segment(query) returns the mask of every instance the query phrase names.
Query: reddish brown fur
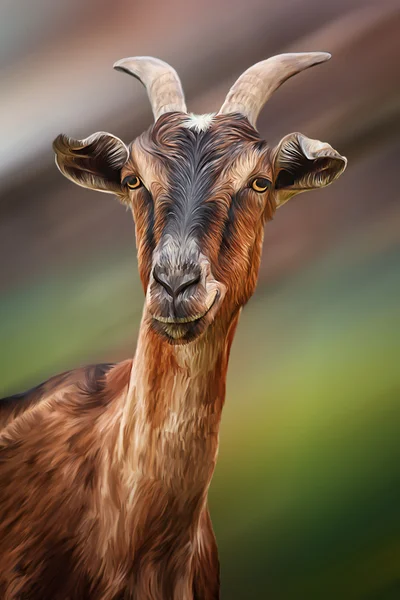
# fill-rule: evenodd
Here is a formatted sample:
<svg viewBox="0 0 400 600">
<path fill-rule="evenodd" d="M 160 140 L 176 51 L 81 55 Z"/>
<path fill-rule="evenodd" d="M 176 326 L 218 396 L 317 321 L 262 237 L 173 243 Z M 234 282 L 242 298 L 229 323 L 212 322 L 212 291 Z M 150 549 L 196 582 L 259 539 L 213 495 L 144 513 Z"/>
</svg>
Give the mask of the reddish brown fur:
<svg viewBox="0 0 400 600">
<path fill-rule="evenodd" d="M 215 116 L 206 136 L 197 137 L 186 129 L 187 115 L 174 113 L 161 116 L 154 127 L 131 145 L 129 157 L 123 142 L 103 133 L 81 142 L 61 136 L 54 142 L 60 169 L 70 178 L 85 186 L 114 192 L 131 207 L 135 218 L 139 268 L 146 299 L 135 360 L 82 369 L 56 377 L 22 397 L 7 398 L 0 406 L 0 554 L 0 597 L 9 600 L 211 600 L 219 599 L 219 570 L 217 549 L 207 505 L 207 495 L 216 460 L 229 353 L 241 309 L 255 290 L 261 253 L 265 220 L 272 219 L 277 203 L 273 154 L 243 116 Z M 160 282 L 154 277 L 154 256 L 165 251 L 166 263 L 179 264 L 181 250 L 196 252 L 201 275 L 185 307 L 188 327 L 181 336 L 182 321 L 166 321 Z M 180 209 L 181 221 L 163 246 L 162 241 L 173 208 Z M 128 175 L 140 178 L 144 186 L 132 193 L 119 183 Z M 254 176 L 270 179 L 270 189 L 259 195 L 250 184 Z M 319 186 L 318 171 L 312 161 L 305 157 L 298 174 L 300 186 L 308 169 L 313 169 Z M 291 186 L 298 173 L 290 170 L 285 177 Z M 201 225 L 195 228 L 198 211 L 203 215 Z M 290 185 L 284 200 L 295 193 Z"/>
<path fill-rule="evenodd" d="M 146 453 L 147 470 L 154 475 L 141 481 L 139 499 L 133 512 L 129 511 L 130 485 L 125 481 L 126 459 L 130 453 L 131 422 L 124 438 L 122 457 L 117 450 L 121 427 L 121 414 L 128 401 L 127 393 L 132 367 L 132 360 L 113 367 L 103 376 L 95 377 L 94 369 L 67 374 L 63 393 L 56 380 L 43 398 L 9 421 L 1 435 L 1 479 L 0 504 L 2 511 L 0 530 L 0 553 L 2 557 L 0 596 L 6 600 L 19 598 L 36 599 L 94 598 L 98 599 L 135 598 L 218 599 L 219 575 L 217 550 L 206 504 L 207 490 L 215 464 L 220 416 L 224 397 L 228 346 L 223 344 L 209 376 L 200 376 L 201 388 L 195 400 L 203 409 L 200 418 L 194 413 L 186 419 L 182 433 L 186 455 L 181 457 L 173 433 L 165 440 L 162 457 L 156 449 L 159 433 L 152 434 Z M 146 328 L 144 355 L 147 366 L 153 365 L 146 377 L 151 384 L 149 397 L 152 401 L 144 409 L 150 428 L 157 433 L 165 426 L 168 408 L 159 374 L 178 367 L 185 376 L 185 367 L 174 365 L 173 346 L 168 346 Z M 204 470 L 198 469 L 200 455 L 204 463 Z M 160 358 L 157 363 L 151 360 L 153 356 Z M 165 474 L 163 463 L 170 472 Z M 101 491 L 106 484 L 107 493 Z"/>
<path fill-rule="evenodd" d="M 222 230 L 212 223 L 204 246 L 217 277 L 229 290 L 217 318 L 201 337 L 188 346 L 170 346 L 151 328 L 151 320 L 145 308 L 136 359 L 109 368 L 80 370 L 54 378 L 22 398 L 7 402 L 2 409 L 4 430 L 1 435 L 1 478 L 0 505 L 3 516 L 0 527 L 0 554 L 2 558 L 0 581 L 1 596 L 8 600 L 20 598 L 44 599 L 89 598 L 100 600 L 131 598 L 143 600 L 216 600 L 219 596 L 219 572 L 217 548 L 207 507 L 207 494 L 217 456 L 219 427 L 224 398 L 228 357 L 240 307 L 253 291 L 256 283 L 263 233 L 262 214 L 239 210 L 236 216 L 236 233 L 223 254 L 220 250 Z M 160 147 L 174 155 L 174 139 L 182 125 L 182 116 L 161 119 L 150 137 L 141 138 L 132 154 L 144 161 L 143 148 L 155 158 Z M 259 137 L 244 121 L 237 120 L 227 135 L 217 139 L 223 151 L 220 172 Z M 143 196 L 138 195 L 133 208 L 136 225 L 139 265 L 145 290 L 148 284 L 151 256 L 147 238 L 146 206 Z M 155 244 L 159 241 L 164 211 L 162 196 L 166 185 L 165 164 L 153 172 L 154 183 L 152 189 L 156 209 L 154 231 Z M 230 195 L 223 185 L 225 179 L 217 180 L 208 201 L 216 203 L 221 211 L 216 222 L 226 221 Z M 241 289 L 230 281 L 232 259 L 236 262 Z M 230 119 L 220 116 L 217 126 L 225 129 Z M 132 158 L 122 173 L 139 167 Z M 245 243 L 246 228 L 252 230 L 255 237 Z M 259 160 L 265 162 L 265 153 L 260 153 Z M 234 147 L 241 139 L 244 147 Z"/>
</svg>

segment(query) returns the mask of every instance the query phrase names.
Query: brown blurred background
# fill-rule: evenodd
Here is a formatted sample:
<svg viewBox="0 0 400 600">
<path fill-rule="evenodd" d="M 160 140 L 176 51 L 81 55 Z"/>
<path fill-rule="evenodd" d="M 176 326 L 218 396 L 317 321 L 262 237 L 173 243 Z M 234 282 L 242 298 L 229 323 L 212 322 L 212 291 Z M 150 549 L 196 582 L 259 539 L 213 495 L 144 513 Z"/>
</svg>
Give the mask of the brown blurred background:
<svg viewBox="0 0 400 600">
<path fill-rule="evenodd" d="M 136 268 L 133 225 L 129 214 L 110 196 L 81 189 L 64 179 L 55 167 L 50 143 L 60 131 L 81 138 L 99 130 L 110 131 L 128 142 L 151 124 L 151 111 L 144 89 L 133 79 L 111 70 L 113 62 L 126 56 L 155 55 L 172 64 L 180 74 L 191 112 L 217 111 L 235 78 L 254 62 L 285 51 L 330 51 L 333 59 L 288 81 L 268 103 L 259 120 L 259 129 L 271 144 L 294 130 L 330 143 L 349 159 L 348 171 L 330 189 L 294 197 L 268 225 L 258 291 L 244 312 L 234 346 L 221 439 L 220 459 L 211 490 L 211 508 L 221 554 L 223 599 L 291 600 L 352 599 L 391 600 L 400 598 L 400 370 L 399 366 L 400 210 L 398 186 L 400 142 L 400 3 L 390 1 L 324 0 L 219 0 L 154 2 L 110 0 L 3 0 L 0 6 L 0 113 L 2 137 L 0 156 L 0 396 L 26 388 L 57 372 L 86 363 L 116 360 L 133 355 L 143 299 Z"/>
</svg>

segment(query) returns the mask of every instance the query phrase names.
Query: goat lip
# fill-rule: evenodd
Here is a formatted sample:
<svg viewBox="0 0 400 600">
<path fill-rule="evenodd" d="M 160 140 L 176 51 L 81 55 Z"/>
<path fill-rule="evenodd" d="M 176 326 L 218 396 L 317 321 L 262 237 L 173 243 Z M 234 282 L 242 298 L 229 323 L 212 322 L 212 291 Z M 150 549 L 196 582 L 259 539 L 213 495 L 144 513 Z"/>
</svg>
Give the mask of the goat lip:
<svg viewBox="0 0 400 600">
<path fill-rule="evenodd" d="M 218 299 L 220 291 L 216 290 L 211 300 L 208 304 L 206 310 L 202 313 L 191 316 L 185 317 L 165 317 L 153 314 L 151 314 L 152 318 L 157 321 L 163 324 L 174 325 L 182 325 L 194 323 L 199 321 L 205 317 L 213 307 Z"/>
</svg>

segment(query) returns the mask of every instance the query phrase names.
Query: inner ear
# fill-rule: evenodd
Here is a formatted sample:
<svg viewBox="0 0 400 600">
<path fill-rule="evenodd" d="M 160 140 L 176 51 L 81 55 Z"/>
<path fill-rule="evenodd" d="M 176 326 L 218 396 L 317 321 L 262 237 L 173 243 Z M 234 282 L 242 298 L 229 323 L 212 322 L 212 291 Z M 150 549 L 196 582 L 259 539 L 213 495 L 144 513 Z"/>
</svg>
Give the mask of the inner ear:
<svg viewBox="0 0 400 600">
<path fill-rule="evenodd" d="M 294 133 L 285 137 L 275 149 L 273 162 L 275 177 L 274 187 L 277 191 L 284 190 L 292 195 L 299 192 L 322 187 L 330 184 L 342 173 L 346 166 L 347 160 L 328 144 L 308 138 L 300 133 Z"/>
<path fill-rule="evenodd" d="M 52 145 L 56 155 L 56 163 L 60 171 L 69 179 L 80 186 L 104 192 L 122 195 L 123 191 L 121 185 L 121 170 L 128 158 L 128 150 L 125 144 L 117 137 L 103 132 L 98 132 L 83 140 L 74 139 L 62 134 L 57 137 Z"/>
<path fill-rule="evenodd" d="M 310 187 L 319 187 L 327 184 L 324 182 L 328 179 L 334 178 L 336 170 L 336 166 L 330 158 L 321 158 L 310 160 L 305 157 L 299 162 L 294 161 L 286 168 L 282 168 L 278 174 L 275 183 L 275 190 L 289 188 L 302 187 L 307 186 L 307 178 Z"/>
</svg>

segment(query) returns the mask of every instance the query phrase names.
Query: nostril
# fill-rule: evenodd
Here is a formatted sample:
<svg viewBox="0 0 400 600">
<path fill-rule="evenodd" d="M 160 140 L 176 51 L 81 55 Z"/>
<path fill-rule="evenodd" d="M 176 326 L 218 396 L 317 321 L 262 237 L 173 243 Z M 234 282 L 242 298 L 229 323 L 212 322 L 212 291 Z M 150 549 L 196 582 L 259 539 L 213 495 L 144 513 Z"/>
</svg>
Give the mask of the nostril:
<svg viewBox="0 0 400 600">
<path fill-rule="evenodd" d="M 161 273 L 157 267 L 156 265 L 153 270 L 153 276 L 156 282 L 164 288 L 171 297 L 174 297 L 174 291 L 169 284 L 167 275 L 165 273 Z"/>
<path fill-rule="evenodd" d="M 177 296 L 182 293 L 188 288 L 193 285 L 195 285 L 200 282 L 200 273 L 193 273 L 189 274 L 186 274 L 182 276 L 182 280 L 179 284 L 175 291 L 175 295 Z"/>
<path fill-rule="evenodd" d="M 166 291 L 172 298 L 176 298 L 190 287 L 199 283 L 201 278 L 201 269 L 195 269 L 185 272 L 181 272 L 177 274 L 173 272 L 171 273 L 165 273 L 156 265 L 153 270 L 153 276 L 155 281 L 166 290 Z"/>
</svg>

